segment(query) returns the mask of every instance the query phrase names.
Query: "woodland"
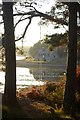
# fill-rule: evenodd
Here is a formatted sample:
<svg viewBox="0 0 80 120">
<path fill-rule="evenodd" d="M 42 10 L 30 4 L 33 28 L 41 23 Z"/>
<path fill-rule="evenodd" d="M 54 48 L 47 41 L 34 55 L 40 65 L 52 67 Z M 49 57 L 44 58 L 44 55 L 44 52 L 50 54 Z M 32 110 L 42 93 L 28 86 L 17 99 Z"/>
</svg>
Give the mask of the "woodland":
<svg viewBox="0 0 80 120">
<path fill-rule="evenodd" d="M 80 32 L 80 6 L 79 2 L 61 2 L 57 1 L 52 7 L 50 12 L 43 13 L 37 10 L 36 6 L 38 6 L 39 5 L 37 0 L 25 0 L 25 2 L 13 2 L 13 0 L 6 2 L 2 0 L 2 4 L 0 4 L 1 10 L 0 8 L 2 19 L 1 23 L 0 24 L 4 24 L 4 33 L 2 36 L 2 44 L 5 50 L 5 68 L 6 66 L 5 73 L 5 88 L 2 100 L 2 119 L 7 118 L 15 118 L 13 119 L 20 118 L 29 118 L 34 119 L 38 118 L 45 119 L 49 118 L 55 120 L 68 120 L 66 119 L 76 120 L 80 119 L 80 108 L 79 110 L 80 102 L 80 71 L 78 71 L 77 62 L 77 49 L 80 49 L 80 42 L 79 38 Z M 23 90 L 19 92 L 21 93 L 16 93 L 16 59 L 15 42 L 19 40 L 23 39 L 29 26 L 31 23 L 33 18 L 37 18 L 35 17 L 41 17 L 41 23 L 39 24 L 46 24 L 50 21 L 55 24 L 55 29 L 59 28 L 61 26 L 65 27 L 65 30 L 67 25 L 68 29 L 64 35 L 57 35 L 56 33 L 55 37 L 57 37 L 56 41 L 55 42 L 54 35 L 48 36 L 48 34 L 44 40 L 43 40 L 46 44 L 50 45 L 50 50 L 54 50 L 52 49 L 57 46 L 66 44 L 68 47 L 68 61 L 66 70 L 67 72 L 65 78 L 62 79 L 60 83 L 46 83 L 46 85 L 39 89 L 37 87 L 33 87 L 29 92 L 29 89 Z M 27 20 L 28 18 L 28 23 L 25 28 L 23 34 L 16 39 L 14 33 L 17 25 L 22 21 Z M 18 21 L 14 24 L 14 20 L 17 15 L 19 17 Z M 14 12 L 14 8 L 15 10 L 17 12 Z M 61 116 L 65 116 L 66 117 L 61 117 Z M 28 91 L 29 93 L 25 93 Z"/>
</svg>

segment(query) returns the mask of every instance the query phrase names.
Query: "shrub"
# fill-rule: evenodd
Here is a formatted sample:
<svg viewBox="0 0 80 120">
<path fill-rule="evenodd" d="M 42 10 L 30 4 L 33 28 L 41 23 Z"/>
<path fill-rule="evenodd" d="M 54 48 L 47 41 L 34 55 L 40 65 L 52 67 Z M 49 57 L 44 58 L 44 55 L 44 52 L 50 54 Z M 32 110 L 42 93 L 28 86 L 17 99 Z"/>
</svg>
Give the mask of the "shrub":
<svg viewBox="0 0 80 120">
<path fill-rule="evenodd" d="M 52 106 L 56 109 L 57 108 L 58 109 L 62 107 L 63 102 L 63 98 L 64 86 L 64 82 L 55 82 L 57 83 L 53 83 L 47 84 L 47 85 L 45 93 L 45 98 L 51 106 Z"/>
</svg>

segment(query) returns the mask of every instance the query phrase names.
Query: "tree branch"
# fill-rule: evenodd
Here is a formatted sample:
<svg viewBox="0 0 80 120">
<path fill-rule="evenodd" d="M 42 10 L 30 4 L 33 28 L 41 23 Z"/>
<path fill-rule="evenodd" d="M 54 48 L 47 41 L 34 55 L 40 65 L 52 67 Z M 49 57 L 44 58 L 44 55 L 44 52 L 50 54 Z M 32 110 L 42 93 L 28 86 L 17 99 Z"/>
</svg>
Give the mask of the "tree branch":
<svg viewBox="0 0 80 120">
<path fill-rule="evenodd" d="M 40 17 L 44 17 L 44 18 L 57 23 L 58 24 L 60 24 L 68 26 L 68 23 L 65 21 L 61 19 L 55 19 L 53 16 L 45 14 L 41 12 L 37 11 L 32 11 L 34 12 L 22 13 L 12 15 L 15 16 L 28 15 L 33 15 L 33 17 L 40 16 Z"/>
<path fill-rule="evenodd" d="M 60 24 L 68 26 L 68 23 L 62 19 L 54 18 L 53 16 L 40 12 L 37 10 L 36 9 L 36 8 L 30 5 L 25 5 L 25 7 L 30 7 L 34 9 L 35 10 L 30 11 L 26 13 L 27 12 L 22 13 L 18 12 L 17 14 L 13 14 L 13 16 L 18 16 L 29 15 L 33 17 L 38 17 L 36 16 L 44 17 L 44 18 L 49 20 L 53 22 L 57 22 L 55 23 Z M 3 15 L 2 13 L 1 16 Z M 22 21 L 22 20 L 21 19 L 21 21 Z"/>
<path fill-rule="evenodd" d="M 22 18 L 24 16 L 21 16 L 21 17 L 15 25 L 14 28 L 16 27 L 19 22 L 23 21 Z"/>
<path fill-rule="evenodd" d="M 16 40 L 14 41 L 18 41 L 22 39 L 22 37 L 23 39 L 25 35 L 28 28 L 28 27 L 31 23 L 32 18 L 29 18 L 29 22 L 26 27 L 22 36 Z"/>
<path fill-rule="evenodd" d="M 13 16 L 21 16 L 22 14 L 22 16 L 19 21 L 15 24 L 15 28 L 18 24 L 19 23 L 24 20 L 29 19 L 29 22 L 24 31 L 23 35 L 19 38 L 16 40 L 14 41 L 17 41 L 23 38 L 24 38 L 25 35 L 29 25 L 30 25 L 31 21 L 32 18 L 35 17 L 44 17 L 44 18 L 57 23 L 58 24 L 64 25 L 68 25 L 68 23 L 61 19 L 55 19 L 53 16 L 45 14 L 36 10 L 33 6 L 28 6 L 26 7 L 31 7 L 35 9 L 26 13 L 22 13 L 18 12 L 18 14 L 13 14 Z M 29 17 L 23 18 L 23 19 L 21 18 L 25 15 L 29 15 Z"/>
<path fill-rule="evenodd" d="M 0 24 L 3 24 L 3 20 L 1 23 L 0 21 Z"/>
</svg>

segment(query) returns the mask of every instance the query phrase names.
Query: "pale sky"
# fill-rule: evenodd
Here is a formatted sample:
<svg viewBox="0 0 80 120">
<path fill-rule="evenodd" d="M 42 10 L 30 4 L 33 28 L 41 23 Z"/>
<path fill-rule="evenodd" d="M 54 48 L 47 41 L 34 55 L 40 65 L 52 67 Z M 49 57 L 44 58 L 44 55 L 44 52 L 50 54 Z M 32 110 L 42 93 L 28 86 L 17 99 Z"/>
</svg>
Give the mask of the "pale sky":
<svg viewBox="0 0 80 120">
<path fill-rule="evenodd" d="M 31 46 L 38 42 L 40 39 L 44 38 L 44 35 L 49 34 L 53 33 L 51 34 L 53 34 L 57 32 L 60 33 L 62 31 L 64 31 L 64 29 L 60 29 L 54 30 L 53 25 L 45 26 L 39 26 L 38 24 L 40 21 L 40 17 L 35 17 L 37 18 L 33 18 L 32 21 L 32 22 L 28 29 L 25 37 L 23 41 L 24 41 L 23 45 L 26 46 Z M 36 9 L 40 11 L 41 12 L 45 13 L 45 11 L 49 12 L 52 5 L 54 4 L 55 0 L 53 1 L 54 0 L 50 0 L 50 2 L 46 2 L 46 4 L 45 1 L 48 1 L 46 0 L 44 0 L 44 2 L 44 3 L 43 3 L 41 8 L 37 7 Z M 27 22 L 26 20 L 25 22 L 23 22 L 20 24 L 19 25 L 16 29 L 15 34 L 15 35 L 19 36 L 23 31 L 25 26 L 26 26 Z M 21 46 L 22 44 L 22 42 L 16 42 L 16 45 Z M 41 1 L 43 0 L 38 0 Z M 41 31 L 40 30 L 41 28 Z M 41 36 L 40 34 L 41 33 Z"/>
<path fill-rule="evenodd" d="M 49 34 L 53 34 L 57 32 L 60 33 L 62 31 L 64 31 L 64 29 L 60 29 L 54 30 L 53 25 L 45 26 L 39 26 L 38 24 L 40 21 L 40 17 L 35 17 L 37 18 L 33 18 L 31 23 L 29 27 L 28 28 L 27 33 L 26 31 L 26 35 L 23 41 L 24 41 L 23 45 L 26 46 L 31 46 L 38 42 L 40 39 L 44 38 L 44 35 Z M 37 7 L 36 9 L 40 11 L 45 13 L 46 10 L 47 12 L 50 11 L 51 6 L 55 3 L 53 2 L 56 0 L 52 1 L 54 0 L 51 0 L 47 1 L 49 0 L 44 0 L 44 3 L 43 3 L 41 8 Z M 22 22 L 16 27 L 15 32 L 15 36 L 17 37 L 23 33 L 24 29 L 28 22 L 26 19 L 24 22 Z M 17 47 L 18 46 L 21 46 L 23 44 L 21 43 L 23 42 L 20 41 L 16 42 Z M 2 31 L 2 29 L 4 28 L 0 27 L 0 31 Z M 43 0 L 38 0 L 39 2 Z M 41 32 L 41 36 L 40 34 Z"/>
<path fill-rule="evenodd" d="M 26 46 L 31 46 L 38 42 L 40 39 L 44 38 L 46 34 L 50 34 L 49 35 L 51 34 L 60 33 L 62 32 L 63 34 L 65 30 L 62 26 L 61 30 L 60 28 L 58 29 L 54 29 L 53 25 L 50 24 L 49 26 L 39 26 L 38 23 L 40 20 L 40 18 L 34 18 L 32 21 L 32 22 L 28 29 L 26 33 L 26 35 L 23 41 L 24 41 L 23 45 Z M 21 33 L 20 32 L 24 31 L 23 30 L 21 26 L 25 26 L 26 25 L 26 21 L 25 20 L 24 24 L 20 25 L 20 27 L 18 26 L 17 30 L 16 28 L 16 33 L 17 35 Z M 20 42 L 16 42 L 16 45 L 21 46 L 22 44 L 22 42 L 18 41 Z"/>
<path fill-rule="evenodd" d="M 48 29 L 45 29 L 47 28 L 43 26 L 39 26 L 38 24 L 40 21 L 40 17 L 35 17 L 37 18 L 33 18 L 32 21 L 32 22 L 27 31 L 26 36 L 25 36 L 23 45 L 26 46 L 32 46 L 33 45 L 40 40 L 40 37 L 42 39 L 43 38 L 45 34 L 47 34 Z M 44 3 L 43 3 L 41 8 L 37 7 L 36 9 L 40 11 L 40 12 L 44 12 L 44 14 L 46 10 L 47 12 L 51 10 L 50 9 L 52 5 L 54 2 L 53 0 L 50 0 L 50 2 L 45 2 L 48 0 L 44 0 Z M 27 23 L 27 21 L 23 22 L 25 23 L 22 22 L 17 28 L 15 32 L 15 35 L 18 35 L 22 33 L 23 29 L 21 28 L 24 28 Z M 17 44 L 18 46 L 22 44 L 21 42 L 16 42 L 16 46 Z M 41 0 L 38 1 L 40 2 Z M 41 31 L 40 30 L 41 28 Z M 41 33 L 41 36 L 40 34 Z"/>
</svg>

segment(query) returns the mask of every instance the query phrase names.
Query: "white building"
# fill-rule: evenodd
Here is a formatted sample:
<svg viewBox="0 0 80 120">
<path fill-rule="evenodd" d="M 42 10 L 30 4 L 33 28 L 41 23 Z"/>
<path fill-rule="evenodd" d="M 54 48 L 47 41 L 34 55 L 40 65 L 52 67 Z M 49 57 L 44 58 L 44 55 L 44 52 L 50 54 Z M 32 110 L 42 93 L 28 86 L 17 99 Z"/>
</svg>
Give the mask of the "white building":
<svg viewBox="0 0 80 120">
<path fill-rule="evenodd" d="M 44 49 L 39 50 L 38 54 L 35 56 L 35 59 L 38 60 L 50 61 L 55 59 L 58 58 L 58 52 L 56 48 L 54 51 L 50 51 L 46 49 L 42 48 Z"/>
</svg>

